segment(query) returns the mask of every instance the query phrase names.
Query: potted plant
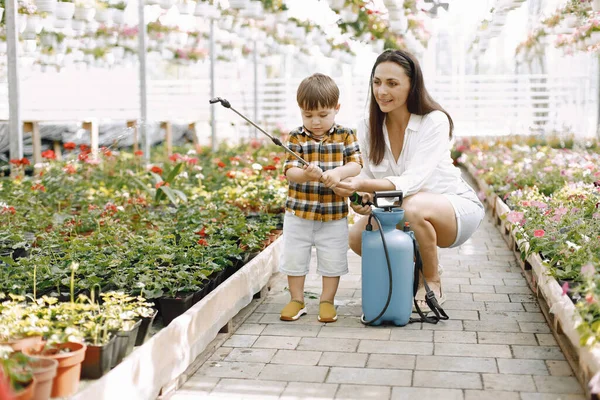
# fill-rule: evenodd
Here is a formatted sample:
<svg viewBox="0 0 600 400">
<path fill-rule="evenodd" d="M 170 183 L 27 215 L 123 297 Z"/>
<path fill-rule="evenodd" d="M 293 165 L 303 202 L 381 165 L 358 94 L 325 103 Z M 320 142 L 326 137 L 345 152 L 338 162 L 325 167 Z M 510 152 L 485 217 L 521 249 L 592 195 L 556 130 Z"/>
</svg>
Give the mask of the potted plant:
<svg viewBox="0 0 600 400">
<path fill-rule="evenodd" d="M 33 374 L 29 365 L 28 366 L 29 359 L 23 354 L 19 352 L 15 352 L 9 347 L 5 346 L 0 348 L 0 377 L 4 376 L 8 377 L 9 387 L 14 393 L 16 400 L 29 400 L 32 398 L 35 387 L 35 382 Z"/>
<path fill-rule="evenodd" d="M 35 381 L 35 390 L 33 394 L 32 400 L 48 400 L 51 394 L 53 385 L 53 381 L 57 371 L 58 362 L 55 360 L 45 358 L 29 357 L 29 361 L 28 363 L 32 371 Z"/>
<path fill-rule="evenodd" d="M 47 344 L 40 348 L 28 348 L 23 351 L 25 355 L 41 358 L 52 359 L 58 361 L 57 372 L 53 382 L 51 397 L 65 397 L 76 393 L 80 382 L 81 364 L 85 357 L 86 345 L 81 343 L 73 342 L 67 342 L 65 343 L 57 343 Z"/>
</svg>

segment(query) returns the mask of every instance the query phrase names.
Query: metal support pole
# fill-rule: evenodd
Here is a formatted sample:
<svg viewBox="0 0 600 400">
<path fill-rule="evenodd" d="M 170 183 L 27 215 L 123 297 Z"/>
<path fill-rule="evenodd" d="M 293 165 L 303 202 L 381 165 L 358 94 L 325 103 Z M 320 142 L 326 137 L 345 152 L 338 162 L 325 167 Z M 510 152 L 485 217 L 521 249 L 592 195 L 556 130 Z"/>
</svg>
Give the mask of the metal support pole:
<svg viewBox="0 0 600 400">
<path fill-rule="evenodd" d="M 254 121 L 258 121 L 258 108 L 259 110 L 258 104 L 259 100 L 258 95 L 258 63 L 257 44 L 257 40 L 255 37 L 253 45 L 253 52 L 254 74 Z M 258 135 L 256 128 L 254 131 L 254 137 L 256 138 Z"/>
<path fill-rule="evenodd" d="M 6 24 L 8 83 L 9 107 L 9 155 L 10 159 L 21 159 L 23 156 L 23 129 L 21 117 L 21 110 L 19 86 L 18 61 L 18 41 L 17 18 L 17 0 L 8 0 L 5 2 Z"/>
<path fill-rule="evenodd" d="M 140 78 L 139 82 L 140 88 L 140 112 L 139 131 L 145 160 L 149 163 L 150 157 L 150 141 L 148 136 L 147 123 L 147 66 L 146 62 L 147 54 L 146 29 L 144 9 L 145 4 L 145 0 L 138 0 L 138 12 L 139 20 L 138 27 L 139 32 L 138 36 L 139 46 L 138 52 L 139 62 L 139 72 Z"/>
<path fill-rule="evenodd" d="M 210 43 L 209 47 L 210 59 L 210 94 L 211 98 L 214 98 L 216 96 L 215 91 L 215 64 L 216 60 L 215 49 L 214 26 L 214 19 L 210 17 Z M 211 129 L 211 145 L 212 151 L 216 151 L 218 146 L 217 145 L 216 119 L 215 116 L 215 107 L 210 107 Z"/>
</svg>

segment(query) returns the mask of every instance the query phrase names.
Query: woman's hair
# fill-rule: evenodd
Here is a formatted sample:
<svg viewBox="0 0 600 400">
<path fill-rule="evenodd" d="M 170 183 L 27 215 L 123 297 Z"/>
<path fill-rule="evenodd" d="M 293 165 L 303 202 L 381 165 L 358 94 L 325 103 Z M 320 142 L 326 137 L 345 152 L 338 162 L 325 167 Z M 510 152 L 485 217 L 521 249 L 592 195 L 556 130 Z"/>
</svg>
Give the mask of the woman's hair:
<svg viewBox="0 0 600 400">
<path fill-rule="evenodd" d="M 449 135 L 452 136 L 454 126 L 453 121 L 449 114 L 431 97 L 425 87 L 422 71 L 416 58 L 409 53 L 401 50 L 386 50 L 379 55 L 372 69 L 370 80 L 370 93 L 369 130 L 370 130 L 369 157 L 370 161 L 376 165 L 380 164 L 384 157 L 385 149 L 385 139 L 383 135 L 383 125 L 385 116 L 376 101 L 373 91 L 373 80 L 376 67 L 383 62 L 393 62 L 402 67 L 406 75 L 410 81 L 410 88 L 406 102 L 408 110 L 411 114 L 424 115 L 436 110 L 442 111 L 447 115 L 450 126 Z"/>
</svg>

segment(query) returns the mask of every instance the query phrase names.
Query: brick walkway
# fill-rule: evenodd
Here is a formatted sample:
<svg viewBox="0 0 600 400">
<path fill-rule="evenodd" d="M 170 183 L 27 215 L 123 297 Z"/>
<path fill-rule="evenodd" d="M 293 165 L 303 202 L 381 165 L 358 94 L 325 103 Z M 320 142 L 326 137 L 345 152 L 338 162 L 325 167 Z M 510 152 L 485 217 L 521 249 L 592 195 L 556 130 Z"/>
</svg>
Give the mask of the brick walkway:
<svg viewBox="0 0 600 400">
<path fill-rule="evenodd" d="M 405 327 L 364 327 L 361 322 L 360 258 L 349 251 L 351 273 L 343 277 L 336 300 L 339 320 L 331 325 L 317 322 L 320 279 L 315 273 L 308 276 L 306 289 L 309 314 L 292 323 L 280 321 L 278 313 L 289 297 L 284 276 L 274 276 L 274 285 L 268 297 L 180 390 L 172 396 L 172 400 L 213 398 L 242 399 L 488 399 L 584 399 L 582 388 L 574 377 L 518 267 L 513 255 L 490 220 L 486 218 L 478 232 L 459 249 L 441 250 L 441 261 L 444 266 L 443 285 L 449 299 L 443 306 L 452 319 L 437 324 L 411 324 Z"/>
</svg>

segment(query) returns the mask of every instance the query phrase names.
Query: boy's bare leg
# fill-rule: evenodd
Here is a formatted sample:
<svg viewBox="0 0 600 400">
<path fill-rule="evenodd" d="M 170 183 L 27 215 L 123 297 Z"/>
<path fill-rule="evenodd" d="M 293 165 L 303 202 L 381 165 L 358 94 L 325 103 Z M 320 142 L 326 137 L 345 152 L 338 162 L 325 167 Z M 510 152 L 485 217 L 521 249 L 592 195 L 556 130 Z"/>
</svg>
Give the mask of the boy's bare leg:
<svg viewBox="0 0 600 400">
<path fill-rule="evenodd" d="M 304 292 L 305 276 L 288 276 L 288 284 L 291 296 L 291 300 L 296 300 L 304 303 Z"/>
<path fill-rule="evenodd" d="M 339 285 L 340 277 L 330 277 L 322 276 L 322 285 L 323 287 L 321 296 L 320 301 L 329 301 L 333 303 Z"/>
</svg>

